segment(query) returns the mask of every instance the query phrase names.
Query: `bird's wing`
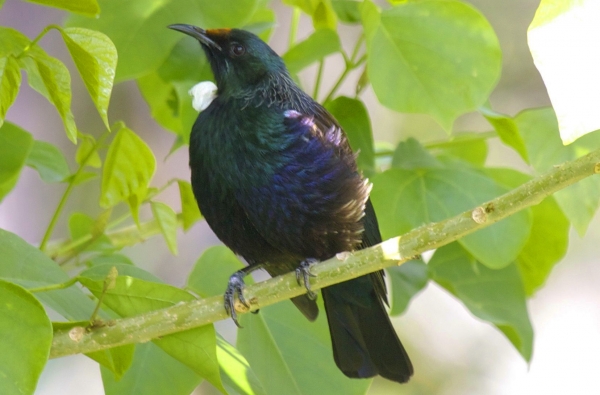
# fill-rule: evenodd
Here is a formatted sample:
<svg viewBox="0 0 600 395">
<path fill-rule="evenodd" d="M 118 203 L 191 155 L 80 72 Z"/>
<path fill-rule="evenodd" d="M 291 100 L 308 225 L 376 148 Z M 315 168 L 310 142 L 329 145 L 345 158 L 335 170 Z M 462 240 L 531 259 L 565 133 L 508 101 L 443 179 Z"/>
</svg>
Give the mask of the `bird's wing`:
<svg viewBox="0 0 600 395">
<path fill-rule="evenodd" d="M 357 249 L 362 242 L 363 225 L 362 220 L 371 185 L 358 172 L 354 155 L 350 149 L 343 131 L 324 109 L 315 112 L 309 116 L 294 110 L 286 111 L 282 119 L 285 131 L 290 137 L 290 143 L 281 152 L 275 153 L 286 159 L 272 173 L 267 181 L 248 189 L 240 190 L 237 197 L 257 231 L 273 246 L 285 253 L 304 258 L 326 259 L 339 252 Z"/>
</svg>

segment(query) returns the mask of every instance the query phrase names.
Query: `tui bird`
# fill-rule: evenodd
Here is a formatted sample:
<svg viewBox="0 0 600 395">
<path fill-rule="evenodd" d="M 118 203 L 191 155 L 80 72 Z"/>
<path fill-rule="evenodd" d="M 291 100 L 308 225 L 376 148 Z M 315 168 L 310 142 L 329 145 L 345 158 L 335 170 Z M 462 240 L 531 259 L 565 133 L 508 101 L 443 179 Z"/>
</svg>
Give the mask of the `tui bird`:
<svg viewBox="0 0 600 395">
<path fill-rule="evenodd" d="M 198 204 L 208 224 L 221 241 L 246 260 L 249 266 L 231 275 L 225 295 L 225 308 L 238 324 L 233 304 L 236 295 L 243 304 L 243 276 L 261 267 L 274 277 L 295 270 L 299 283 L 304 282 L 308 293 L 291 300 L 310 321 L 316 320 L 318 309 L 309 286 L 310 266 L 316 262 L 334 257 L 336 253 L 364 248 L 381 242 L 376 215 L 369 199 L 370 185 L 357 169 L 356 160 L 343 131 L 332 115 L 299 88 L 292 80 L 281 58 L 255 34 L 239 29 L 202 29 L 191 25 L 175 24 L 168 27 L 194 37 L 199 41 L 210 63 L 218 89 L 216 98 L 199 115 L 192 129 L 189 148 L 192 187 Z M 378 375 L 400 383 L 407 382 L 413 373 L 413 367 L 391 324 L 383 303 L 387 303 L 383 270 L 322 289 L 335 360 L 339 369 L 350 378 L 366 378 Z"/>
</svg>

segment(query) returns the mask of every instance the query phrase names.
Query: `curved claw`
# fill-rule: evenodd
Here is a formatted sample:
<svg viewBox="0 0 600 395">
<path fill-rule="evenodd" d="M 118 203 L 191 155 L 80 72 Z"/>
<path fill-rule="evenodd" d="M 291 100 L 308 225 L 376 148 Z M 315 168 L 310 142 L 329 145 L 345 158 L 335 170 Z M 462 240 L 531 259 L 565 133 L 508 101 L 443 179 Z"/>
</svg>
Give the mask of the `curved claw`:
<svg viewBox="0 0 600 395">
<path fill-rule="evenodd" d="M 250 308 L 250 306 L 247 302 L 243 295 L 243 289 L 245 288 L 245 284 L 243 280 L 244 273 L 237 272 L 230 276 L 227 288 L 224 295 L 224 307 L 228 314 L 229 314 L 236 325 L 241 328 L 241 326 L 237 319 L 237 315 L 235 307 L 235 303 L 236 295 L 239 300 L 245 307 Z"/>
<path fill-rule="evenodd" d="M 295 270 L 297 281 L 299 285 L 304 285 L 307 291 L 307 295 L 309 299 L 314 300 L 317 298 L 317 294 L 311 290 L 310 285 L 310 277 L 317 277 L 310 270 L 311 266 L 319 262 L 318 260 L 313 258 L 308 258 L 300 263 L 299 267 Z"/>
</svg>

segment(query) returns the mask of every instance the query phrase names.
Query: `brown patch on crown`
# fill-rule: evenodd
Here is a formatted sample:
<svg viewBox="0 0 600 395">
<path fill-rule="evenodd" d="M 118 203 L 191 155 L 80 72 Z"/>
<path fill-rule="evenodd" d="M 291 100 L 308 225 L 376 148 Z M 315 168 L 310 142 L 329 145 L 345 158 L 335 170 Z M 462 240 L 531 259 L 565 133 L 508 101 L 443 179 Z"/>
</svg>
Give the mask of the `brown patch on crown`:
<svg viewBox="0 0 600 395">
<path fill-rule="evenodd" d="M 218 37 L 225 38 L 230 35 L 231 29 L 229 28 L 221 28 L 217 29 L 207 29 L 206 32 L 208 36 L 213 37 Z"/>
</svg>

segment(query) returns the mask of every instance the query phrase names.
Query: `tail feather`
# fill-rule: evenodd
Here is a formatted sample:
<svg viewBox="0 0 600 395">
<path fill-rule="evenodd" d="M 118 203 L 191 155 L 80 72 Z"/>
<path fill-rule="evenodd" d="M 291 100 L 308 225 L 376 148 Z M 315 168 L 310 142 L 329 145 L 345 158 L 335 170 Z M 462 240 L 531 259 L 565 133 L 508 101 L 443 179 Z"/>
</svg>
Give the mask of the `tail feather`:
<svg viewBox="0 0 600 395">
<path fill-rule="evenodd" d="M 402 383 L 407 382 L 413 373 L 413 367 L 407 354 L 396 334 L 382 301 L 375 291 L 375 285 L 373 275 L 367 275 L 350 281 L 328 287 L 322 290 L 330 331 L 335 361 L 340 370 L 348 377 L 357 378 L 365 378 L 380 375 L 390 380 Z"/>
</svg>

